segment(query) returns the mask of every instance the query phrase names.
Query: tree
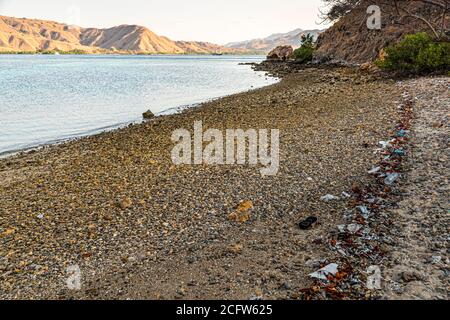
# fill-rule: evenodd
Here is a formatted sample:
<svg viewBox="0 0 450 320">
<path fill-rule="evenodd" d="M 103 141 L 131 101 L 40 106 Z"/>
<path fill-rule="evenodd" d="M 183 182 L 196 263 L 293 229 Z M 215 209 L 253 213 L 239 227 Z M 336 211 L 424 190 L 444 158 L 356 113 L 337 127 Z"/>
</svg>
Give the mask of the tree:
<svg viewBox="0 0 450 320">
<path fill-rule="evenodd" d="M 299 63 L 306 63 L 312 60 L 315 48 L 314 47 L 314 38 L 309 32 L 306 36 L 304 33 L 301 37 L 301 46 L 293 52 L 293 56 L 295 60 Z"/>
<path fill-rule="evenodd" d="M 362 0 L 322 0 L 325 4 L 325 12 L 321 12 L 322 17 L 324 21 L 334 22 L 338 20 L 354 9 L 361 4 Z"/>
<path fill-rule="evenodd" d="M 326 21 L 333 22 L 338 20 L 353 10 L 364 5 L 377 4 L 382 8 L 384 13 L 396 18 L 400 21 L 407 19 L 415 19 L 421 21 L 428 29 L 435 38 L 439 40 L 448 40 L 449 36 L 449 31 L 447 24 L 450 8 L 450 0 L 373 0 L 369 1 L 365 0 L 324 0 L 326 11 L 322 13 L 322 18 Z M 420 6 L 420 11 L 414 9 Z"/>
</svg>

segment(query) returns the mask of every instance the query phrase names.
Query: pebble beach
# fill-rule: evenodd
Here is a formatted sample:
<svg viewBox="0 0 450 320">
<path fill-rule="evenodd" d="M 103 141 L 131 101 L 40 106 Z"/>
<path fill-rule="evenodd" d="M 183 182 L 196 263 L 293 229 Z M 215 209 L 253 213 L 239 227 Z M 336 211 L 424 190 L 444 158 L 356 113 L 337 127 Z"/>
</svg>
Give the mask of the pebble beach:
<svg viewBox="0 0 450 320">
<path fill-rule="evenodd" d="M 342 272 L 342 277 L 353 277 L 354 281 L 333 287 L 342 294 L 337 295 L 327 286 L 325 291 L 310 274 L 334 261 L 341 267 L 353 260 L 330 246 L 351 204 L 349 199 L 360 187 L 373 184 L 373 177 L 367 173 L 379 160 L 379 143 L 395 134 L 405 87 L 428 89 L 421 81 L 430 81 L 439 88 L 439 97 L 433 107 L 440 109 L 439 117 L 431 125 L 445 121 L 448 110 L 449 77 L 441 77 L 439 81 L 423 79 L 407 80 L 403 83 L 347 68 L 290 68 L 280 65 L 270 71 L 282 77 L 281 82 L 270 86 L 214 100 L 176 114 L 159 117 L 144 123 L 19 154 L 0 160 L 0 299 L 288 299 L 369 298 L 400 295 L 398 272 L 405 272 L 406 267 L 392 271 L 391 255 L 400 245 L 391 239 L 380 246 L 385 258 L 378 262 L 391 280 L 384 290 L 369 290 L 357 262 L 353 263 L 353 271 Z M 280 129 L 280 170 L 276 176 L 262 177 L 256 167 L 243 165 L 173 165 L 171 157 L 173 131 L 182 128 L 192 131 L 195 121 L 202 121 L 204 129 Z M 427 252 L 425 259 L 437 261 L 431 297 L 445 297 L 448 291 L 441 277 L 447 268 L 446 238 L 442 237 L 437 245 L 439 253 Z M 77 265 L 81 273 L 81 288 L 72 291 L 67 285 L 67 269 Z M 447 175 L 436 197 L 448 194 L 448 162 L 441 161 L 446 170 L 433 171 L 435 175 Z M 440 231 L 448 232 L 447 210 L 440 199 Z M 416 180 L 410 177 L 402 182 L 409 195 L 416 193 Z M 299 223 L 312 215 L 318 219 L 308 230 L 299 229 Z M 422 146 L 424 156 L 428 155 L 422 130 L 411 141 Z M 239 221 L 229 218 L 237 211 L 245 211 L 247 219 Z M 446 122 L 434 130 L 445 130 L 438 139 L 449 133 Z M 427 278 L 415 275 L 411 281 L 427 282 Z M 405 171 L 417 166 L 408 158 Z M 324 195 L 336 195 L 336 200 L 324 201 Z M 399 196 L 395 186 L 385 192 Z M 390 217 L 391 205 L 381 208 Z M 448 143 L 444 147 L 443 159 L 448 156 Z M 427 180 L 428 170 L 422 177 Z"/>
</svg>

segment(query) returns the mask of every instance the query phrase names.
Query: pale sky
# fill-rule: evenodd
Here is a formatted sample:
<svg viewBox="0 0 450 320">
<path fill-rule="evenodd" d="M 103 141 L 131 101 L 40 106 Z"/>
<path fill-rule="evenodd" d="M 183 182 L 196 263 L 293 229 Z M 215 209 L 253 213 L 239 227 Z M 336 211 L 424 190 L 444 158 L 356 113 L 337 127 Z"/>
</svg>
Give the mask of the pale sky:
<svg viewBox="0 0 450 320">
<path fill-rule="evenodd" d="M 25 0 L 0 0 L 0 15 L 53 20 L 70 24 L 78 24 L 83 27 L 109 27 L 124 24 L 136 24 L 145 26 L 159 35 L 163 35 L 175 40 L 186 40 L 207 41 L 222 44 L 230 42 L 265 37 L 273 33 L 286 32 L 299 28 L 308 29 L 325 28 L 318 17 L 319 10 L 323 5 L 321 0 L 285 0 L 281 1 L 267 0 L 167 0 L 162 1 L 148 0 L 41 0 L 37 1 Z"/>
</svg>

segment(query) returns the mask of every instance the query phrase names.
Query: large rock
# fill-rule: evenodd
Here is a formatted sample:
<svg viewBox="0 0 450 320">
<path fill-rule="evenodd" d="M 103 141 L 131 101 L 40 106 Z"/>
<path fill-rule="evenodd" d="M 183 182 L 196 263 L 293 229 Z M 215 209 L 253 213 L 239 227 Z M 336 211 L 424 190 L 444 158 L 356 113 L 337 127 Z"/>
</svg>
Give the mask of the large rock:
<svg viewBox="0 0 450 320">
<path fill-rule="evenodd" d="M 278 46 L 269 53 L 267 57 L 268 60 L 277 60 L 284 61 L 288 59 L 292 56 L 294 50 L 292 46 Z"/>
<path fill-rule="evenodd" d="M 155 118 L 155 116 L 152 111 L 149 110 L 145 112 L 144 111 L 143 116 L 144 120 L 149 120 Z"/>
</svg>

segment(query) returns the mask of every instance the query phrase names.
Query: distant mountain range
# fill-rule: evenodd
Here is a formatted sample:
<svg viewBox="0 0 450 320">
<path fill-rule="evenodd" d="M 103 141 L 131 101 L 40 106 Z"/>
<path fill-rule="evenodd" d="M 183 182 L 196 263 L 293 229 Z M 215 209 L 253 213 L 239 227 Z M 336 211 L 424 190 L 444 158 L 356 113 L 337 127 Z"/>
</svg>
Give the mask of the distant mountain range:
<svg viewBox="0 0 450 320">
<path fill-rule="evenodd" d="M 224 54 L 255 53 L 266 53 L 279 45 L 291 45 L 295 47 L 299 47 L 301 35 L 309 33 L 317 37 L 323 30 L 307 30 L 297 29 L 287 33 L 274 34 L 266 38 L 231 43 L 223 46 L 207 42 L 189 41 L 174 41 L 166 37 L 157 35 L 146 27 L 135 25 L 124 25 L 103 29 L 78 27 L 52 21 L 0 16 L 0 52 L 27 52 L 50 51 L 70 52 L 77 51 L 88 53 L 108 53 L 112 52 L 146 54 L 203 54 L 220 53 Z"/>
<path fill-rule="evenodd" d="M 184 41 L 173 41 L 167 37 L 159 36 L 145 27 L 136 25 L 123 25 L 106 29 L 72 27 L 61 23 L 50 21 L 0 16 L 0 52 L 22 52 L 55 51 L 67 52 L 72 51 L 82 51 L 88 53 L 117 52 L 154 54 L 185 54 L 192 53 L 196 54 L 219 53 L 240 53 L 245 50 L 230 48 L 206 42 Z"/>
<path fill-rule="evenodd" d="M 290 45 L 296 48 L 300 46 L 300 42 L 302 34 L 311 34 L 316 39 L 320 33 L 324 31 L 319 29 L 311 30 L 296 29 L 286 33 L 279 33 L 271 35 L 269 37 L 238 42 L 235 42 L 227 44 L 226 47 L 233 49 L 242 50 L 246 50 L 256 52 L 267 53 L 276 47 L 282 45 Z"/>
</svg>

